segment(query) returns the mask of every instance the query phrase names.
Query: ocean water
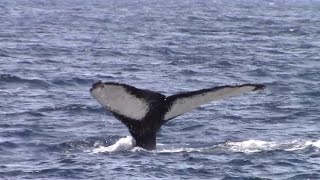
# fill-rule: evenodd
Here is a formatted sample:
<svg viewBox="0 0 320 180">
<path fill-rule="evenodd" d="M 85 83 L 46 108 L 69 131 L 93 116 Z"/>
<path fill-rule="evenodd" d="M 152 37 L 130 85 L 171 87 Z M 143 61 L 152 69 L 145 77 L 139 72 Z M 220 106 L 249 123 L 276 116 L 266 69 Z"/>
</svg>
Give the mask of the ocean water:
<svg viewBox="0 0 320 180">
<path fill-rule="evenodd" d="M 101 0 L 59 0 L 55 1 L 39 0 L 0 0 L 0 179 L 208 179 L 320 179 L 320 13 L 320 1 L 309 0 L 261 0 L 212 1 L 200 0 L 151 1 Z M 157 151 L 148 151 L 132 147 L 132 140 L 126 127 L 107 112 L 90 96 L 89 90 L 92 84 L 99 80 L 126 83 L 140 88 L 158 91 L 166 95 L 222 85 L 245 83 L 264 83 L 268 87 L 264 92 L 251 93 L 202 106 L 171 121 L 163 126 L 157 137 Z"/>
</svg>

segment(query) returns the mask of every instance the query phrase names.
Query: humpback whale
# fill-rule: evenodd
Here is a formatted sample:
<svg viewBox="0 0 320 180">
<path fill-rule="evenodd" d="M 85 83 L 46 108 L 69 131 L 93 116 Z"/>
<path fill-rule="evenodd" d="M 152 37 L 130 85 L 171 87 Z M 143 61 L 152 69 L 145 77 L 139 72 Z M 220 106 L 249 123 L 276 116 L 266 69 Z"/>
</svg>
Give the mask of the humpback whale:
<svg viewBox="0 0 320 180">
<path fill-rule="evenodd" d="M 104 107 L 109 111 L 128 128 L 130 133 L 136 142 L 136 146 L 141 147 L 148 150 L 152 150 L 156 149 L 156 134 L 160 127 L 172 119 L 189 111 L 209 102 L 223 99 L 252 91 L 263 90 L 266 86 L 262 84 L 252 84 L 230 85 L 221 86 L 176 94 L 170 96 L 166 96 L 158 92 L 144 89 L 139 89 L 132 86 L 120 83 L 99 81 L 99 82 L 93 84 L 90 90 L 91 95 Z"/>
</svg>

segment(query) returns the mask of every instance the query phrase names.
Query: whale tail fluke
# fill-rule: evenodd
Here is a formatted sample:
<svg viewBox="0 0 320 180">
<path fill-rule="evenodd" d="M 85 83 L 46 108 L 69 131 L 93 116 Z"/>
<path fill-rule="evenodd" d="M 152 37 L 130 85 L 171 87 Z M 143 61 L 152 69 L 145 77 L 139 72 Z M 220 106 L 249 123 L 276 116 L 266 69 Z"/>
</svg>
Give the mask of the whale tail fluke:
<svg viewBox="0 0 320 180">
<path fill-rule="evenodd" d="M 136 142 L 136 146 L 144 148 L 148 150 L 152 150 L 156 148 L 156 134 L 160 127 L 168 121 L 176 117 L 192 110 L 204 104 L 214 101 L 223 99 L 252 91 L 262 90 L 266 87 L 262 84 L 249 84 L 220 86 L 206 89 L 181 93 L 167 97 L 160 93 L 154 91 L 139 89 L 129 85 L 111 82 L 104 82 L 99 81 L 93 85 L 90 91 L 92 95 L 100 104 L 113 113 L 113 115 L 128 127 L 130 133 Z"/>
</svg>

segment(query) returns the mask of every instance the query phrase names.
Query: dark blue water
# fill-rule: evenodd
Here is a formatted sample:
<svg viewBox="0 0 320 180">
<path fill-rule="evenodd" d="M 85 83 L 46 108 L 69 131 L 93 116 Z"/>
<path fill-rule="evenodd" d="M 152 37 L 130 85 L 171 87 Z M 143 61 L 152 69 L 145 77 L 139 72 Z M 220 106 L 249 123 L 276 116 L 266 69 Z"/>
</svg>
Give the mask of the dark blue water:
<svg viewBox="0 0 320 180">
<path fill-rule="evenodd" d="M 110 1 L 96 0 L 92 1 L 76 0 L 65 1 L 25 0 L 15 1 L 1 0 L 0 8 L 0 179 L 220 179 L 320 179 L 320 54 L 320 1 L 248 1 L 244 0 L 230 1 L 179 0 L 175 1 Z M 229 84 L 248 83 L 264 83 L 268 86 L 264 92 L 252 93 L 222 101 L 211 103 L 179 117 L 165 125 L 158 134 L 158 150 L 149 152 L 139 149 L 112 152 L 103 150 L 129 135 L 126 127 L 105 111 L 89 94 L 90 85 L 99 80 L 126 83 L 145 89 L 157 90 L 167 95 L 179 92 Z"/>
</svg>

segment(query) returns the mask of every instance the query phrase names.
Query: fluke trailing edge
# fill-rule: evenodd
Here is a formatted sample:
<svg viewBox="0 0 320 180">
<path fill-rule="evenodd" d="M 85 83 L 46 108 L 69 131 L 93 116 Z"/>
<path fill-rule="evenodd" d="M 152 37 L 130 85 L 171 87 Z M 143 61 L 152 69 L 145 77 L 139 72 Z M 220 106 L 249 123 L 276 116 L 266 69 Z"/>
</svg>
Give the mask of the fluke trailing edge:
<svg viewBox="0 0 320 180">
<path fill-rule="evenodd" d="M 209 102 L 226 98 L 242 94 L 251 91 L 262 90 L 266 87 L 262 84 L 253 84 L 231 85 L 222 86 L 176 94 L 171 96 L 166 96 L 158 92 L 147 90 L 139 89 L 129 85 L 111 82 L 102 82 L 100 81 L 92 85 L 90 92 L 95 99 L 103 106 L 113 113 L 113 115 L 128 127 L 130 133 L 136 142 L 136 146 L 138 146 L 148 150 L 154 150 L 156 147 L 156 134 L 162 125 L 174 118 L 180 115 Z"/>
</svg>

